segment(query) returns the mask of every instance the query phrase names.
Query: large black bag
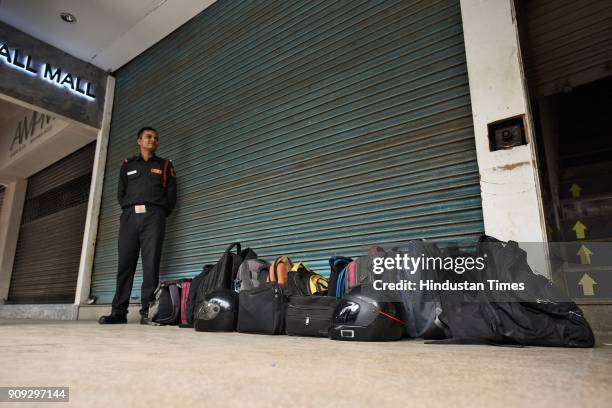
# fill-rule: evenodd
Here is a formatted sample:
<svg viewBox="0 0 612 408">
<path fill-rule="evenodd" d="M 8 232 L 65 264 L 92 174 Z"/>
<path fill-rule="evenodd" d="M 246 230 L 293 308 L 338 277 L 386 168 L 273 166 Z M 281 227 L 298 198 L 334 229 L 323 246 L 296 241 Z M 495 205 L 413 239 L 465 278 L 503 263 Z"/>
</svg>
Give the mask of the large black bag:
<svg viewBox="0 0 612 408">
<path fill-rule="evenodd" d="M 233 243 L 227 247 L 223 254 L 212 270 L 204 276 L 203 280 L 199 287 L 197 303 L 200 303 L 207 294 L 219 289 L 233 289 L 233 283 L 240 265 L 245 259 L 257 259 L 257 254 L 249 248 L 242 250 L 240 243 Z M 235 246 L 236 252 L 231 252 Z"/>
<path fill-rule="evenodd" d="M 286 311 L 286 334 L 294 336 L 304 336 L 327 337 L 332 323 L 333 315 L 335 309 L 338 303 L 338 298 L 327 296 L 306 296 L 294 295 L 289 298 L 289 302 Z"/>
<path fill-rule="evenodd" d="M 224 289 L 233 289 L 233 284 L 237 274 L 240 264 L 247 259 L 257 259 L 257 254 L 249 248 L 242 250 L 240 243 L 233 243 L 227 247 L 220 259 L 208 273 L 204 275 L 202 280 L 197 289 L 196 294 L 196 300 L 194 310 L 196 310 L 203 301 L 207 295 L 217 290 Z M 231 252 L 235 246 L 236 252 Z"/>
<path fill-rule="evenodd" d="M 446 336 L 439 318 L 441 311 L 441 306 L 439 298 L 435 292 L 424 291 L 419 289 L 419 283 L 426 280 L 435 279 L 439 276 L 439 271 L 421 264 L 414 270 L 398 269 L 396 279 L 400 281 L 412 281 L 416 285 L 414 290 L 402 290 L 398 292 L 405 321 L 406 334 L 411 338 L 440 339 Z M 396 249 L 386 253 L 387 257 L 393 258 L 396 254 L 407 255 L 411 258 L 418 258 L 423 256 L 432 258 L 441 257 L 442 253 L 435 243 L 423 240 L 410 240 L 400 251 Z"/>
<path fill-rule="evenodd" d="M 486 236 L 481 239 L 476 254 L 486 258 L 486 267 L 483 273 L 474 275 L 484 283 L 492 279 L 507 282 L 525 283 L 525 291 L 507 291 L 503 293 L 504 299 L 499 300 L 499 295 L 489 291 L 440 291 L 442 308 L 441 321 L 445 323 L 448 334 L 454 341 L 465 343 L 511 344 L 529 346 L 594 347 L 594 335 L 580 308 L 572 301 L 568 299 L 545 277 L 534 274 L 527 262 L 525 251 L 518 247 L 516 242 L 505 243 Z M 460 256 L 470 256 L 464 253 Z"/>
<path fill-rule="evenodd" d="M 271 282 L 253 289 L 241 291 L 239 294 L 239 307 L 237 331 L 242 333 L 273 334 L 284 334 L 285 326 L 285 312 L 287 301 L 284 286 L 275 282 Z"/>
<path fill-rule="evenodd" d="M 205 277 L 212 269 L 216 265 L 212 264 L 207 264 L 203 266 L 203 271 L 193 279 L 191 283 L 187 300 L 186 305 L 186 315 L 187 325 L 180 324 L 180 328 L 193 328 L 195 311 L 197 302 L 197 295 L 199 291 L 199 288 Z"/>
</svg>

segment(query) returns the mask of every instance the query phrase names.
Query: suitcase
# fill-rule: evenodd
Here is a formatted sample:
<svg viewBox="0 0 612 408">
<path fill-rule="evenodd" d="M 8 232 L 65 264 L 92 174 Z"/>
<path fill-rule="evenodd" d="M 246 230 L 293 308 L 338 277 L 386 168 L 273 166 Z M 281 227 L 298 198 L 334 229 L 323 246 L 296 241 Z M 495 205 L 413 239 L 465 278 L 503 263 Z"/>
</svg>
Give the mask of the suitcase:
<svg viewBox="0 0 612 408">
<path fill-rule="evenodd" d="M 335 297 L 327 296 L 306 296 L 294 295 L 289 298 L 289 302 L 286 311 L 286 334 L 294 336 L 328 337 L 328 333 L 332 323 L 333 314 L 338 301 Z"/>
</svg>

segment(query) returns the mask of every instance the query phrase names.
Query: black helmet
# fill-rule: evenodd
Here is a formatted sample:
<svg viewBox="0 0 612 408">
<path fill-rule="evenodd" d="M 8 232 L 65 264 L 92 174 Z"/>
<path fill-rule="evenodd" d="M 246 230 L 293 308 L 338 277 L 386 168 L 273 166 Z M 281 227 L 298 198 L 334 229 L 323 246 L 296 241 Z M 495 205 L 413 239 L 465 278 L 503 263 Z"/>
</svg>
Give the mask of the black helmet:
<svg viewBox="0 0 612 408">
<path fill-rule="evenodd" d="M 236 293 L 231 290 L 221 289 L 206 295 L 205 299 L 197 308 L 194 318 L 194 327 L 196 331 L 219 332 L 230 332 L 235 330 L 236 326 L 238 310 L 238 297 Z"/>
<path fill-rule="evenodd" d="M 367 295 L 359 293 L 352 293 L 343 297 L 340 301 L 334 312 L 330 338 L 336 340 L 369 341 L 392 341 L 402 339 L 405 330 L 404 323 L 401 318 L 400 310 L 395 303 L 377 300 Z"/>
</svg>

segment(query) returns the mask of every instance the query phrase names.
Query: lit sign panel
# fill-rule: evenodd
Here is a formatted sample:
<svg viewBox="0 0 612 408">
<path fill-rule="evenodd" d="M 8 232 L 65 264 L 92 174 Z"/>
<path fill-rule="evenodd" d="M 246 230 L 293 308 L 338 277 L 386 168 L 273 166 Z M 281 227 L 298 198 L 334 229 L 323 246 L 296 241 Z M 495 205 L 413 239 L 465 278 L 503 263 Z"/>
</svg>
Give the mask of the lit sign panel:
<svg viewBox="0 0 612 408">
<path fill-rule="evenodd" d="M 30 76 L 36 76 L 55 85 L 68 90 L 72 93 L 94 100 L 97 98 L 91 83 L 69 72 L 65 71 L 60 67 L 54 66 L 46 62 L 37 61 L 30 55 L 24 53 L 18 49 L 12 49 L 5 44 L 0 43 L 0 61 L 5 62 L 8 67 L 18 70 Z"/>
</svg>

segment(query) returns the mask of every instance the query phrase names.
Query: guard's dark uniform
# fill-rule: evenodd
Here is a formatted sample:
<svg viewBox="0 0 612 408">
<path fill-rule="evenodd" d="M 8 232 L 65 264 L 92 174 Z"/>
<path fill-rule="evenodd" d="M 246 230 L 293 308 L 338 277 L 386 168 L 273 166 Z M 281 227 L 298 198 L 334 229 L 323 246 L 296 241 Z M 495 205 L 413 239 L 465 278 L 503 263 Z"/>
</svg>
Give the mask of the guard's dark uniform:
<svg viewBox="0 0 612 408">
<path fill-rule="evenodd" d="M 118 316 L 126 316 L 132 289 L 134 276 L 139 254 L 141 251 L 143 272 L 143 281 L 141 289 L 142 316 L 147 314 L 150 300 L 152 301 L 159 277 L 159 268 L 166 218 L 175 207 L 177 196 L 174 166 L 170 161 L 154 155 L 147 162 L 139 155 L 124 161 L 120 171 L 118 191 L 118 200 L 123 210 L 120 219 L 120 227 L 118 244 L 119 258 L 116 293 L 112 305 L 112 314 Z M 143 204 L 145 212 L 137 212 L 142 210 Z"/>
</svg>

